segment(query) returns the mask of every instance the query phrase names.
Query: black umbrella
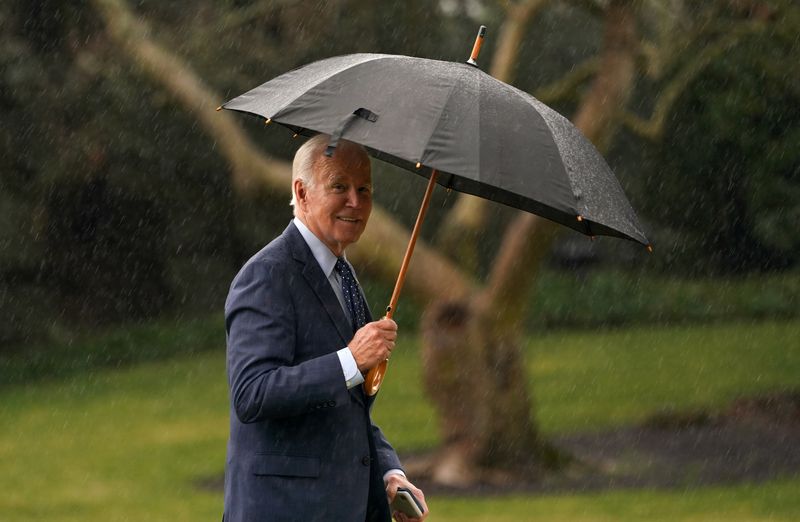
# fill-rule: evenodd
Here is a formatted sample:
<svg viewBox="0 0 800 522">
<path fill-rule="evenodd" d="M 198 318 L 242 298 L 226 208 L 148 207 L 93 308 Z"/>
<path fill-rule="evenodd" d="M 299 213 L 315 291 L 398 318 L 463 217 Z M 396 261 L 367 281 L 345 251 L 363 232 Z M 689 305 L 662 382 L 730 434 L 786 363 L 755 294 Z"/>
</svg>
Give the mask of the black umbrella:
<svg viewBox="0 0 800 522">
<path fill-rule="evenodd" d="M 486 74 L 474 65 L 485 30 L 482 26 L 471 59 L 465 64 L 394 55 L 357 54 L 324 59 L 285 73 L 223 104 L 222 108 L 253 114 L 283 125 L 300 135 L 331 134 L 328 154 L 333 153 L 341 137 L 365 146 L 371 155 L 429 178 L 429 185 L 387 314 L 391 318 L 434 183 L 540 215 L 591 236 L 602 235 L 621 237 L 650 246 L 636 216 L 616 178 L 598 151 L 568 120 L 533 97 Z"/>
</svg>

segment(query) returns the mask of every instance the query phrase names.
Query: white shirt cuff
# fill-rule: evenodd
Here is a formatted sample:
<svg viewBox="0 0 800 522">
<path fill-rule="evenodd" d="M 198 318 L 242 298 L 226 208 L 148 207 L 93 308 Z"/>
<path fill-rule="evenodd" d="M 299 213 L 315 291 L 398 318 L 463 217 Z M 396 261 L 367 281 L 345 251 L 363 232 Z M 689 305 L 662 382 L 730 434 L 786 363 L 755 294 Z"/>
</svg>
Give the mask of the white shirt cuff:
<svg viewBox="0 0 800 522">
<path fill-rule="evenodd" d="M 390 475 L 396 474 L 401 475 L 405 478 L 407 478 L 404 472 L 400 469 L 395 468 L 389 470 L 384 474 L 383 478 L 385 485 L 388 481 L 388 479 Z"/>
<path fill-rule="evenodd" d="M 364 379 L 361 373 L 358 369 L 357 364 L 348 346 L 341 349 L 337 352 L 340 362 L 348 390 L 364 382 Z"/>
</svg>

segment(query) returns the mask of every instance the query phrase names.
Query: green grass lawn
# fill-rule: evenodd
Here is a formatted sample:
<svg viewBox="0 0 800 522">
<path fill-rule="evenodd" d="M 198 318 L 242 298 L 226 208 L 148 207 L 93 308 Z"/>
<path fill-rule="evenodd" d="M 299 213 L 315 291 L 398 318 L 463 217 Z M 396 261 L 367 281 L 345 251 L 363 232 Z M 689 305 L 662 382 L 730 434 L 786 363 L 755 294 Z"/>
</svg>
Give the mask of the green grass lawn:
<svg viewBox="0 0 800 522">
<path fill-rule="evenodd" d="M 178 327 L 169 335 L 143 337 L 161 344 L 165 353 L 173 349 L 186 355 L 119 368 L 88 367 L 53 379 L 3 386 L 0 395 L 0 521 L 39 520 L 68 521 L 219 520 L 222 506 L 221 492 L 200 490 L 194 486 L 198 479 L 218 477 L 223 469 L 228 425 L 227 393 L 224 369 L 224 346 L 197 354 L 187 346 L 198 336 Z M 800 386 L 800 320 L 751 324 L 634 329 L 595 333 L 552 332 L 529 341 L 528 367 L 541 429 L 550 434 L 609 427 L 639 421 L 658 409 L 722 405 L 740 394 Z M 591 494 L 519 495 L 489 498 L 430 497 L 433 521 L 604 520 L 795 520 L 800 518 L 800 477 L 788 477 L 768 484 L 705 488 L 682 491 L 617 491 Z M 410 338 L 395 351 L 383 391 L 375 407 L 375 417 L 401 452 L 431 446 L 438 442 L 434 412 L 420 393 L 417 347 Z"/>
</svg>

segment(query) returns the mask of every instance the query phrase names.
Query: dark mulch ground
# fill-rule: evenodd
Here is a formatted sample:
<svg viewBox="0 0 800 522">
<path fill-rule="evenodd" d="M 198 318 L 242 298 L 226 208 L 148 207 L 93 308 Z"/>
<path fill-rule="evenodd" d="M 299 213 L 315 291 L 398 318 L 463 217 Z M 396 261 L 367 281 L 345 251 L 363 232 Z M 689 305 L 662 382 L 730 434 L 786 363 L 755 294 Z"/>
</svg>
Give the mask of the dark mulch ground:
<svg viewBox="0 0 800 522">
<path fill-rule="evenodd" d="M 783 477 L 800 475 L 800 390 L 739 399 L 722 411 L 664 412 L 654 415 L 642 425 L 599 432 L 574 434 L 553 439 L 554 445 L 575 457 L 575 463 L 559 474 L 549 473 L 527 481 L 518 477 L 504 485 L 478 485 L 468 488 L 448 488 L 414 477 L 414 483 L 428 494 L 451 495 L 487 495 L 517 492 L 537 493 L 580 492 L 635 488 L 674 489 L 723 484 L 756 483 Z M 222 490 L 222 476 L 197 479 L 196 484 L 200 489 Z"/>
<path fill-rule="evenodd" d="M 673 489 L 722 484 L 762 482 L 780 477 L 800 475 L 800 391 L 771 394 L 737 400 L 723 411 L 666 412 L 655 415 L 642 425 L 592 433 L 583 433 L 556 438 L 552 442 L 559 448 L 573 455 L 577 463 L 560 474 L 550 474 L 527 481 L 515 481 L 513 486 L 481 485 L 466 490 L 445 488 L 420 481 L 419 485 L 426 493 L 463 495 L 476 494 L 484 495 L 514 492 L 579 492 L 626 488 L 654 488 Z"/>
</svg>

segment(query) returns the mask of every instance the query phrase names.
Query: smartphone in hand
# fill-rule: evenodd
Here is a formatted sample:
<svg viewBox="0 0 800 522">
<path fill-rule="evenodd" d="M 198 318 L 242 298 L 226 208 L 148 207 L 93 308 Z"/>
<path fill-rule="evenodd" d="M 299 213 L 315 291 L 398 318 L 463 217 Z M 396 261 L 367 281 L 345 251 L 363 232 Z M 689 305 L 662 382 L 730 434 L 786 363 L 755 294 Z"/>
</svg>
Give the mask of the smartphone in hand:
<svg viewBox="0 0 800 522">
<path fill-rule="evenodd" d="M 422 505 L 410 491 L 409 488 L 399 487 L 395 496 L 391 504 L 391 510 L 398 511 L 414 518 L 420 518 L 423 514 L 423 509 Z"/>
</svg>

